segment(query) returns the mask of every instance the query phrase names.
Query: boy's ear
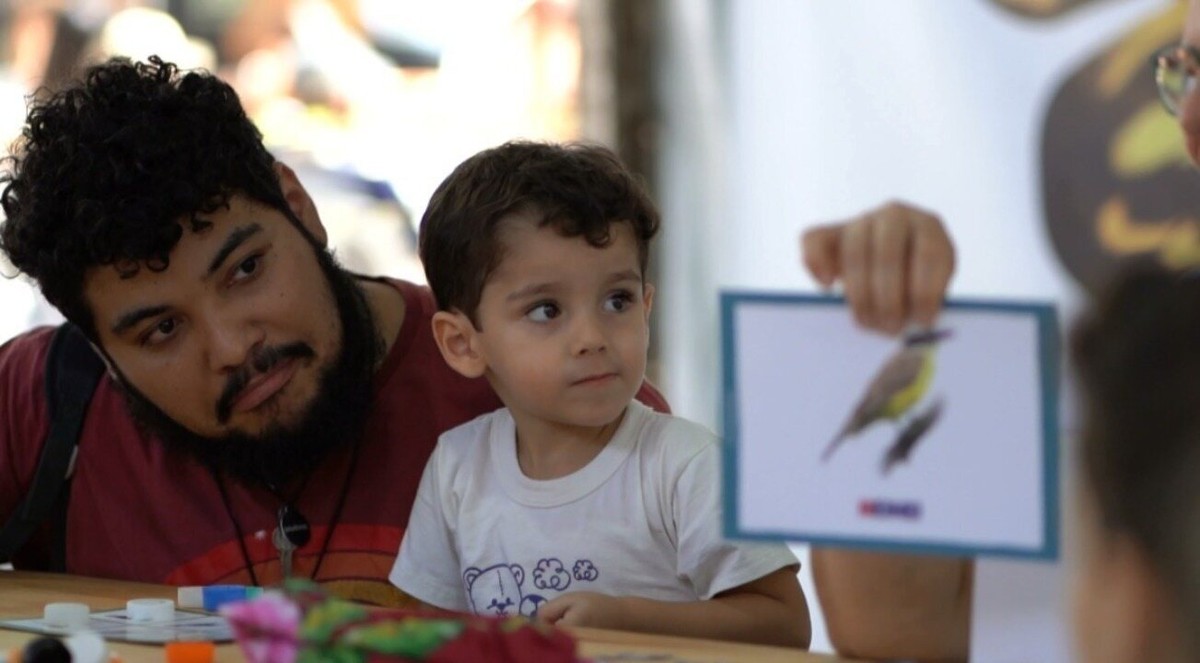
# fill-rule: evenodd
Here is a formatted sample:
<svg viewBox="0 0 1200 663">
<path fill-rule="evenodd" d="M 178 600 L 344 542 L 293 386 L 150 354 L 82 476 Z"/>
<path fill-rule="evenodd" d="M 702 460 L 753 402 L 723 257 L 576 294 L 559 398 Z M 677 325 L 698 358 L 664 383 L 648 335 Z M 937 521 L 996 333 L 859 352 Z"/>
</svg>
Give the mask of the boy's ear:
<svg viewBox="0 0 1200 663">
<path fill-rule="evenodd" d="M 298 217 L 305 228 L 322 246 L 328 246 L 328 235 L 319 217 L 316 206 L 298 178 L 294 170 L 282 162 L 276 161 L 274 166 L 284 198 L 294 214 Z"/>
<path fill-rule="evenodd" d="M 471 320 L 464 314 L 458 311 L 438 311 L 433 315 L 431 324 L 435 341 L 444 359 L 451 368 L 468 378 L 477 378 L 483 376 L 487 368 L 486 359 L 479 350 L 476 338 L 477 332 Z"/>
</svg>

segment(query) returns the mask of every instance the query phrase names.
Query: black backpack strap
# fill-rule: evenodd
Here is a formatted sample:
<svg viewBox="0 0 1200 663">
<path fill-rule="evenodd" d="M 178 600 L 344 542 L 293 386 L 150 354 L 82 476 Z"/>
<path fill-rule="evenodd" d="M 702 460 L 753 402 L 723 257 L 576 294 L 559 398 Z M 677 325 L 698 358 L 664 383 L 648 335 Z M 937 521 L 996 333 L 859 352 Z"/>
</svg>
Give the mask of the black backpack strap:
<svg viewBox="0 0 1200 663">
<path fill-rule="evenodd" d="M 0 531 L 0 561 L 8 561 L 48 517 L 55 516 L 50 570 L 65 571 L 65 521 L 69 483 L 80 433 L 90 400 L 105 367 L 81 331 L 70 323 L 63 323 L 54 333 L 46 360 L 45 383 L 50 426 L 33 481 L 29 491 Z"/>
</svg>

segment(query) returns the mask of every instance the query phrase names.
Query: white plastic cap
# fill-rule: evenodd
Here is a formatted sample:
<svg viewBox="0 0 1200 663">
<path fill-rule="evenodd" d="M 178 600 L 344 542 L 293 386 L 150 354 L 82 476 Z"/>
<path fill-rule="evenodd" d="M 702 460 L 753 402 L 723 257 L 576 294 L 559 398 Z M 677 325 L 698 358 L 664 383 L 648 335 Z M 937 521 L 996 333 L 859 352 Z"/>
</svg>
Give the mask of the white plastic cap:
<svg viewBox="0 0 1200 663">
<path fill-rule="evenodd" d="M 108 663 L 109 658 L 107 645 L 101 636 L 94 631 L 86 630 L 81 630 L 69 636 L 62 641 L 71 654 L 71 663 Z"/>
<path fill-rule="evenodd" d="M 200 609 L 204 607 L 203 594 L 204 587 L 200 586 L 180 586 L 177 592 L 177 603 L 180 608 Z"/>
<path fill-rule="evenodd" d="M 44 606 L 43 619 L 50 626 L 67 629 L 81 629 L 87 626 L 90 615 L 90 609 L 88 605 L 82 603 L 66 602 L 49 603 Z"/>
<path fill-rule="evenodd" d="M 132 622 L 169 622 L 173 620 L 175 612 L 175 604 L 171 599 L 153 598 L 141 598 L 128 601 L 126 605 L 126 613 Z"/>
</svg>

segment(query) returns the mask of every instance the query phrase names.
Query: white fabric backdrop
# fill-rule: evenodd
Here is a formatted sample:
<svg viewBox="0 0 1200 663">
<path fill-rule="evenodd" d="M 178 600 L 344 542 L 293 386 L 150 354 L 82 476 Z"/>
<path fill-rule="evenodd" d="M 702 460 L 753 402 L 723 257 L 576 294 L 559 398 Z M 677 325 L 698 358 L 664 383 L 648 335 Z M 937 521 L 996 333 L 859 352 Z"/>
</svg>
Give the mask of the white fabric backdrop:
<svg viewBox="0 0 1200 663">
<path fill-rule="evenodd" d="M 662 385 L 678 413 L 719 428 L 720 370 L 716 294 L 721 287 L 811 289 L 815 286 L 799 268 L 797 234 L 807 224 L 844 218 L 894 197 L 940 212 L 954 236 L 960 260 L 951 295 L 1026 297 L 1057 300 L 1064 324 L 1073 317 L 1080 294 L 1055 259 L 1042 224 L 1037 152 L 1043 115 L 1058 84 L 1078 65 L 1142 18 L 1170 4 L 1171 0 L 1113 0 L 1093 3 L 1051 20 L 1033 21 L 1017 17 L 984 0 L 667 0 L 663 31 L 662 172 L 658 195 L 665 217 L 655 330 L 662 335 Z M 1061 566 L 1009 564 L 981 569 L 973 661 L 1065 660 Z M 801 575 L 814 610 L 814 650 L 827 650 L 828 644 L 808 573 Z M 1031 635 L 1025 649 L 1011 648 Z"/>
</svg>

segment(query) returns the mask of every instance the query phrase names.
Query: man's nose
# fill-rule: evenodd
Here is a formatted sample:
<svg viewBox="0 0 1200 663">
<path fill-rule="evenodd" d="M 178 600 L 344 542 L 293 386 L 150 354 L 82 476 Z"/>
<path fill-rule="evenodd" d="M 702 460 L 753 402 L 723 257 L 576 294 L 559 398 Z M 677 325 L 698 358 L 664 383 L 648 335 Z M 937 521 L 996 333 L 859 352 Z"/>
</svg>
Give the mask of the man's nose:
<svg viewBox="0 0 1200 663">
<path fill-rule="evenodd" d="M 211 314 L 202 326 L 204 330 L 205 348 L 210 366 L 214 370 L 220 372 L 238 369 L 251 359 L 254 349 L 263 343 L 264 335 L 258 326 L 236 316 Z"/>
</svg>

